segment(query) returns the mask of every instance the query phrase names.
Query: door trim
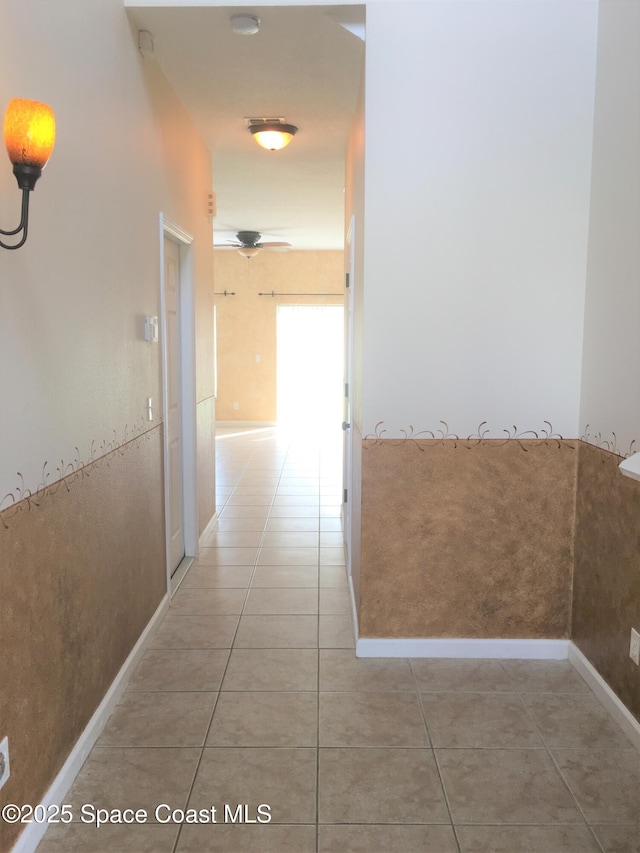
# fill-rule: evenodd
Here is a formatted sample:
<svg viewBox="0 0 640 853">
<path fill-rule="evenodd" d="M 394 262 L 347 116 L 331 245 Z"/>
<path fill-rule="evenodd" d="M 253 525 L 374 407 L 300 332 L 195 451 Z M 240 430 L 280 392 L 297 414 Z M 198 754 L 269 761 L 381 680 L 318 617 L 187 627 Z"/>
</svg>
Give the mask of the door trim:
<svg viewBox="0 0 640 853">
<path fill-rule="evenodd" d="M 344 417 L 349 419 L 350 423 L 345 432 L 343 447 L 343 497 L 347 496 L 347 502 L 343 501 L 342 510 L 343 536 L 346 549 L 346 562 L 347 574 L 351 584 L 352 568 L 353 534 L 352 513 L 354 493 L 353 484 L 353 445 L 354 439 L 352 398 L 354 381 L 354 281 L 355 251 L 355 215 L 352 214 L 346 237 L 346 273 L 349 277 L 349 287 L 345 291 L 345 334 L 344 338 L 345 356 L 345 380 L 348 390 L 347 401 Z"/>
<path fill-rule="evenodd" d="M 163 423 L 167 425 L 168 415 L 166 394 L 167 374 L 165 311 L 164 251 L 165 237 L 177 243 L 180 248 L 180 368 L 182 435 L 183 513 L 185 558 L 176 571 L 173 579 L 181 579 L 187 566 L 198 554 L 197 471 L 196 374 L 195 357 L 195 283 L 193 249 L 193 236 L 171 221 L 161 213 L 159 225 L 160 247 L 160 293 L 162 400 Z M 172 593 L 168 491 L 165 484 L 164 504 L 165 526 L 165 549 L 167 592 Z M 169 452 L 167 431 L 163 429 L 163 453 L 164 483 L 168 484 L 169 472 Z"/>
</svg>

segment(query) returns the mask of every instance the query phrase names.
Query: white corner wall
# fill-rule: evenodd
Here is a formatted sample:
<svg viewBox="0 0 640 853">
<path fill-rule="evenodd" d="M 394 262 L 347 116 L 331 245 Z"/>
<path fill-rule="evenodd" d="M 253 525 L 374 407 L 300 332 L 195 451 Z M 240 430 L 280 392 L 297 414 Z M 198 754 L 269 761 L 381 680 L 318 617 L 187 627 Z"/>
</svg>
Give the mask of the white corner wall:
<svg viewBox="0 0 640 853">
<path fill-rule="evenodd" d="M 144 342 L 144 315 L 159 314 L 159 211 L 196 236 L 196 277 L 204 299 L 212 284 L 211 230 L 203 207 L 211 184 L 210 155 L 158 68 L 141 57 L 122 0 L 63 0 L 35 5 L 18 0 L 4 0 L 0 33 L 0 109 L 3 113 L 10 97 L 24 97 L 51 103 L 57 118 L 57 145 L 31 200 L 30 234 L 26 246 L 15 252 L 0 250 L 0 362 L 2 366 L 0 413 L 0 502 L 0 509 L 20 497 L 20 488 L 34 490 L 44 482 L 53 482 L 73 467 L 154 425 L 146 421 L 146 398 L 153 397 L 157 414 L 161 414 L 160 347 Z M 20 196 L 7 159 L 0 169 L 0 226 L 6 229 L 18 223 Z M 210 349 L 211 331 L 200 326 L 200 349 Z M 199 399 L 213 392 L 206 377 L 199 376 Z"/>
<path fill-rule="evenodd" d="M 618 0 L 600 5 L 593 156 L 592 188 L 584 342 L 584 360 L 581 409 L 581 430 L 591 442 L 604 443 L 623 455 L 640 448 L 640 230 L 640 3 L 636 0 Z"/>
<path fill-rule="evenodd" d="M 371 434 L 379 421 L 389 438 L 408 430 L 439 429 L 441 419 L 459 436 L 475 433 L 481 421 L 488 421 L 489 437 L 504 437 L 502 430 L 542 430 L 546 419 L 565 437 L 576 437 L 579 427 L 579 399 L 587 244 L 597 22 L 596 0 L 506 3 L 501 0 L 425 2 L 375 2 L 367 5 L 365 260 L 364 343 L 364 431 Z"/>
</svg>

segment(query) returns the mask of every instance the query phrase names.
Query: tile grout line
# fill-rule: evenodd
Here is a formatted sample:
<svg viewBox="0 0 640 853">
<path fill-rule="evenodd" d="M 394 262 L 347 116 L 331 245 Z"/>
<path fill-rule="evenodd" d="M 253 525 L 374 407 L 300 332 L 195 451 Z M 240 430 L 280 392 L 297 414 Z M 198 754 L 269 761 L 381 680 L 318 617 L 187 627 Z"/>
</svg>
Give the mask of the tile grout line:
<svg viewBox="0 0 640 853">
<path fill-rule="evenodd" d="M 318 841 L 318 801 L 319 787 L 318 783 L 319 765 L 318 745 L 319 733 L 319 590 L 320 522 L 320 504 L 318 495 L 318 515 L 317 562 L 317 588 L 318 600 L 316 648 L 316 666 L 317 670 L 316 677 L 316 746 L 315 755 L 316 763 L 315 822 L 316 838 L 315 845 L 317 851 Z M 253 571 L 249 580 L 249 584 L 243 605 L 242 611 L 234 636 L 233 645 L 234 647 L 238 631 L 255 575 L 266 532 L 267 525 L 271 515 L 271 510 L 275 504 L 275 500 L 278 495 L 278 489 L 283 476 L 283 472 L 286 466 L 291 446 L 289 441 L 287 452 L 284 457 L 275 491 L 269 509 L 256 555 Z"/>
<path fill-rule="evenodd" d="M 190 801 L 205 751 L 207 740 L 220 695 L 220 689 L 222 685 L 222 677 L 220 683 L 213 706 L 208 724 L 204 734 L 202 746 L 200 749 L 200 755 L 197 762 L 191 783 L 185 801 L 185 811 Z M 184 822 L 181 822 L 179 827 L 174 844 L 172 853 L 176 853 L 179 841 L 183 830 Z M 227 667 L 230 656 L 230 654 L 227 660 Z"/>
<path fill-rule="evenodd" d="M 229 653 L 220 681 L 208 725 L 204 734 L 203 741 L 199 757 L 185 803 L 185 809 L 187 807 L 192 795 L 201 765 L 216 709 L 219 701 L 223 683 L 230 661 L 241 618 L 240 613 L 231 642 Z M 181 823 L 177 833 L 173 848 L 173 853 L 176 853 L 183 829 L 184 823 Z M 233 494 L 242 477 L 242 473 L 232 493 Z M 247 462 L 243 469 L 243 474 L 248 464 Z M 228 498 L 224 505 L 227 506 Z M 244 609 L 244 602 L 242 609 Z"/>
<path fill-rule="evenodd" d="M 275 490 L 264 521 L 259 543 L 257 547 L 253 568 L 247 585 L 245 595 L 234 634 L 231 643 L 231 649 L 224 675 L 226 675 L 226 671 L 234 649 L 237 636 L 246 605 L 252 586 L 253 579 L 254 579 L 262 546 L 266 532 L 267 525 L 277 492 L 278 485 L 282 477 L 282 466 L 281 468 Z M 236 487 L 236 489 L 243 477 L 249 464 L 255 455 L 255 448 L 244 467 Z M 222 680 L 220 686 L 222 687 Z"/>
<path fill-rule="evenodd" d="M 525 696 L 548 695 L 562 696 L 571 695 L 580 695 L 579 691 L 574 691 L 565 693 L 550 691 L 535 691 L 519 690 L 517 688 L 515 692 L 524 708 L 528 717 L 531 721 L 551 762 L 552 765 L 560 777 L 563 784 L 568 791 L 592 837 L 602 853 L 606 853 L 590 824 L 578 800 L 561 770 L 554 757 L 550 747 L 535 720 L 525 700 Z M 507 677 L 511 676 L 501 660 L 501 666 Z"/>
<path fill-rule="evenodd" d="M 603 849 L 585 814 L 571 788 L 561 771 L 542 732 L 536 722 L 527 704 L 524 699 L 523 693 L 516 691 L 518 698 L 540 739 L 546 753 L 553 767 L 559 775 L 564 785 L 569 792 L 571 797 L 583 819 L 591 835 L 602 852 L 607 853 Z M 537 694 L 526 691 L 524 691 L 524 695 L 555 695 L 541 692 Z M 557 695 L 576 695 L 574 694 L 554 694 Z M 507 670 L 503 667 L 504 671 L 508 674 Z"/>
<path fill-rule="evenodd" d="M 602 853 L 606 853 L 595 833 L 574 793 L 556 761 L 551 749 L 547 748 L 547 753 L 552 763 L 552 764 L 569 793 L 584 821 L 584 822 Z"/>
<path fill-rule="evenodd" d="M 443 693 L 449 695 L 470 695 L 479 693 L 490 696 L 501 696 L 508 692 L 518 697 L 518 705 L 525 708 L 525 716 L 531 723 L 540 740 L 540 745 L 535 747 L 506 747 L 502 746 L 484 747 L 445 747 L 452 750 L 464 750 L 472 748 L 477 751 L 487 753 L 494 750 L 514 752 L 524 749 L 538 752 L 545 751 L 550 761 L 549 772 L 552 767 L 562 780 L 564 788 L 568 789 L 571 799 L 583 819 L 583 823 L 551 823 L 547 820 L 542 824 L 531 822 L 524 824 L 531 827 L 544 826 L 555 827 L 566 826 L 570 828 L 588 826 L 588 837 L 595 845 L 593 850 L 604 851 L 605 843 L 600 843 L 594 829 L 589 823 L 568 780 L 570 776 L 565 777 L 564 773 L 560 768 L 560 758 L 556 762 L 552 749 L 570 751 L 572 749 L 595 753 L 599 749 L 596 744 L 592 749 L 589 744 L 570 748 L 560 746 L 554 747 L 548 744 L 549 736 L 545 738 L 542 734 L 541 727 L 545 725 L 543 717 L 539 726 L 532 715 L 536 710 L 536 706 L 532 705 L 530 710 L 527 704 L 531 697 L 543 695 L 558 696 L 575 696 L 580 695 L 579 691 L 567 689 L 566 683 L 558 682 L 558 686 L 564 688 L 566 692 L 550 690 L 527 690 L 527 687 L 535 687 L 538 682 L 535 677 L 527 681 L 523 680 L 525 674 L 524 670 L 518 684 L 516 679 L 518 674 L 514 674 L 513 686 L 507 691 L 447 690 L 427 690 L 421 691 L 418 687 L 418 680 L 415 668 L 418 664 L 410 659 L 404 658 L 409 662 L 413 685 L 410 692 L 416 696 L 423 724 L 423 730 L 427 733 L 428 743 L 427 747 L 434 757 L 434 761 L 449 817 L 448 825 L 445 820 L 438 822 L 441 826 L 451 826 L 457 850 L 462 851 L 464 835 L 458 836 L 458 828 L 462 832 L 463 823 L 457 828 L 454 823 L 448 794 L 443 781 L 442 771 L 438 759 L 438 751 L 434 746 L 427 717 L 430 717 L 428 705 L 425 709 L 422 699 L 422 694 Z M 224 645 L 228 644 L 228 652 L 225 665 L 220 668 L 222 672 L 206 730 L 201 746 L 192 747 L 194 768 L 190 786 L 185 794 L 187 805 L 192 797 L 207 746 L 207 742 L 211 734 L 214 719 L 217 712 L 217 705 L 220 701 L 222 692 L 222 686 L 230 664 L 231 656 L 236 647 L 240 622 L 243 617 L 250 590 L 258 568 L 258 562 L 264 543 L 270 513 L 270 509 L 267 516 L 263 523 L 259 546 L 256 549 L 251 577 L 245 590 L 244 602 L 239 614 L 229 614 L 236 619 L 235 630 L 228 630 Z M 317 853 L 321 845 L 320 833 L 319 810 L 320 788 L 319 760 L 321 752 L 320 706 L 321 702 L 320 654 L 322 650 L 320 646 L 320 624 L 322 616 L 320 605 L 320 594 L 322 590 L 321 569 L 321 551 L 320 538 L 322 534 L 321 528 L 323 507 L 319 499 L 318 509 L 317 570 L 317 582 L 316 587 L 318 598 L 318 609 L 316 614 L 317 638 L 316 658 L 317 670 L 315 682 L 316 703 L 316 722 L 315 751 L 316 755 L 315 778 L 316 789 L 315 794 L 316 811 L 315 828 L 315 848 Z M 191 831 L 187 830 L 187 836 L 183 838 L 182 833 L 184 824 L 177 826 L 177 833 L 173 843 L 168 839 L 172 846 L 173 853 L 177 853 L 188 840 Z M 342 690 L 325 691 L 329 694 L 346 693 L 357 695 L 370 693 L 377 694 L 380 690 L 358 690 L 348 689 Z M 280 472 L 278 483 L 282 481 L 285 473 L 292 473 L 285 470 L 290 451 L 288 449 L 287 454 L 280 462 Z M 102 747 L 103 750 L 116 752 L 126 750 L 136 746 L 136 744 L 129 744 L 128 746 L 108 747 Z M 209 693 L 214 691 L 181 690 L 177 691 L 148 691 L 133 691 L 136 692 L 161 693 L 171 692 L 178 693 L 205 692 Z M 308 841 L 312 850 L 312 823 L 309 819 L 304 825 L 308 826 Z M 275 753 L 285 750 L 291 750 L 291 746 L 282 746 L 278 747 L 268 747 Z M 300 465 L 304 462 L 299 450 L 294 448 L 294 455 L 298 457 Z M 357 824 L 350 823 L 348 819 L 351 815 L 348 815 L 344 825 L 352 827 L 357 832 Z M 314 692 L 313 688 L 307 691 L 289 691 L 310 696 Z M 247 694 L 247 690 L 235 690 L 226 692 L 237 695 Z M 380 750 L 378 746 L 372 745 L 368 747 L 357 747 L 363 750 Z M 236 747 L 228 746 L 227 749 L 254 749 L 254 746 L 249 745 L 245 747 Z M 254 451 L 250 458 L 256 458 L 260 464 L 267 464 L 266 458 L 264 463 L 260 463 L 258 456 L 259 451 Z M 483 825 L 501 827 L 508 826 L 508 824 L 491 822 L 493 823 Z M 422 827 L 426 824 L 397 823 L 396 826 L 413 825 Z M 555 682 L 543 681 L 538 686 L 553 686 Z M 505 663 L 501 662 L 502 671 L 511 676 Z M 219 618 L 218 614 L 212 614 L 208 619 L 215 620 Z M 174 745 L 168 745 L 159 749 L 176 749 Z M 271 504 L 271 509 L 274 505 L 274 501 L 277 494 L 277 486 Z M 607 821 L 599 821 L 594 817 L 594 825 L 601 823 L 607 823 Z M 246 650 L 253 655 L 258 647 Z M 349 648 L 350 658 L 353 658 L 354 650 Z M 353 688 L 353 681 L 345 682 L 349 687 Z M 455 802 L 455 791 L 451 792 L 452 801 Z M 320 463 L 318 476 L 322 481 L 321 472 L 321 465 Z M 394 694 L 398 691 L 392 690 L 382 692 Z M 414 749 L 422 749 L 426 752 L 423 746 L 417 745 Z M 398 748 L 390 745 L 386 749 L 393 750 Z M 282 648 L 292 649 L 296 646 L 283 646 Z M 609 752 L 610 748 L 602 747 L 603 751 Z M 587 690 L 585 695 L 592 695 L 592 691 Z M 257 691 L 263 694 L 274 691 Z M 277 598 L 278 588 L 273 588 Z M 401 691 L 406 696 L 410 691 Z M 311 773 L 308 774 L 309 782 L 311 781 Z M 536 813 L 531 815 L 535 821 Z M 283 525 L 283 530 L 287 530 L 287 526 Z M 300 567 L 292 566 L 291 568 L 297 569 Z M 281 614 L 273 614 L 275 618 Z M 312 739 L 308 745 L 314 744 Z M 397 812 L 393 813 L 397 820 Z M 580 829 L 580 835 L 585 830 Z M 311 647 L 307 646 L 302 648 L 308 649 Z M 628 751 L 633 752 L 631 746 Z M 246 462 L 245 468 L 250 464 Z M 151 746 L 147 748 L 158 749 Z M 381 760 L 384 764 L 384 756 Z M 309 772 L 313 767 L 309 766 Z M 573 820 L 577 820 L 576 814 Z M 233 488 L 238 488 L 238 484 Z M 295 615 L 291 613 L 287 615 Z M 264 614 L 268 616 L 272 614 Z M 576 790 L 580 790 L 578 786 Z"/>
<path fill-rule="evenodd" d="M 246 603 L 260 552 L 260 546 L 258 546 L 254 563 L 254 567 L 247 588 L 245 597 L 232 639 L 228 657 L 220 681 L 210 718 L 204 736 L 199 758 L 185 803 L 185 809 L 191 798 L 202 762 L 217 706 L 220 700 L 223 684 L 230 662 L 245 605 Z M 172 853 L 176 853 L 182 832 L 184 823 L 181 823 L 175 840 Z M 241 479 L 252 457 L 251 456 L 244 467 L 234 491 Z M 263 541 L 266 525 L 266 520 L 261 537 L 261 542 Z"/>
</svg>

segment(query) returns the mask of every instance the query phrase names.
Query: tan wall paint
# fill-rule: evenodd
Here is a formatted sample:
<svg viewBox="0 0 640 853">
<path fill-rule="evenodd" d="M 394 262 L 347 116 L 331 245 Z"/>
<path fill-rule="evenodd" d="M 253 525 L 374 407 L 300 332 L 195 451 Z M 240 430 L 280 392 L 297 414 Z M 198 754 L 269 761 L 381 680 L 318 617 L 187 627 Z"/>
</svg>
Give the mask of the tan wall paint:
<svg viewBox="0 0 640 853">
<path fill-rule="evenodd" d="M 9 736 L 12 777 L 0 793 L 0 802 L 36 803 L 42 798 L 166 591 L 161 424 L 145 421 L 146 397 L 154 397 L 156 413 L 161 411 L 161 348 L 143 341 L 143 316 L 160 313 L 160 212 L 195 238 L 191 249 L 196 287 L 196 375 L 198 407 L 198 504 L 201 530 L 213 513 L 213 251 L 205 198 L 211 187 L 211 156 L 158 67 L 139 56 L 136 36 L 120 0 L 87 4 L 72 0 L 40 5 L 35 36 L 32 7 L 17 0 L 4 0 L 6 26 L 0 27 L 0 104 L 17 95 L 50 102 L 58 115 L 58 145 L 33 198 L 29 240 L 18 252 L 3 252 L 0 282 L 0 360 L 5 366 L 0 413 L 0 737 Z M 0 223 L 13 221 L 19 196 L 9 167 L 0 171 Z M 16 832 L 0 825 L 0 851 L 8 851 Z"/>
<path fill-rule="evenodd" d="M 212 234 L 210 222 L 205 214 L 207 192 L 211 185 L 211 157 L 179 100 L 170 89 L 155 63 L 144 63 L 143 68 L 147 90 L 154 113 L 160 145 L 164 185 L 162 202 L 164 215 L 172 222 L 190 233 L 194 240 L 188 251 L 192 254 L 195 295 L 195 328 L 197 480 L 198 530 L 201 534 L 215 513 L 215 472 L 213 438 L 215 427 L 215 392 L 213 307 L 214 303 Z M 189 156 L 185 159 L 184 151 L 189 151 Z"/>
<path fill-rule="evenodd" d="M 29 240 L 16 252 L 3 251 L 0 290 L 0 361 L 13 364 L 3 382 L 2 453 L 0 457 L 0 499 L 15 487 L 16 470 L 24 474 L 26 487 L 36 487 L 45 459 L 88 459 L 92 442 L 110 441 L 115 433 L 145 425 L 147 396 L 160 400 L 160 348 L 144 342 L 143 316 L 159 313 L 160 211 L 194 237 L 194 263 L 198 294 L 198 398 L 212 395 L 211 312 L 204 306 L 206 292 L 212 304 L 212 260 L 211 227 L 206 215 L 206 196 L 211 186 L 211 158 L 189 118 L 155 63 L 143 61 L 121 0 L 102 0 L 88 5 L 69 0 L 39 5 L 37 38 L 33 37 L 33 9 L 18 0 L 5 0 L 6 26 L 0 27 L 0 107 L 16 94 L 50 102 L 57 114 L 58 136 L 53 155 L 33 196 Z M 5 228 L 16 216 L 20 198 L 9 166 L 0 170 L 0 220 Z"/>
<path fill-rule="evenodd" d="M 206 214 L 207 193 L 212 183 L 211 156 L 181 103 L 168 87 L 167 82 L 154 63 L 146 63 L 143 67 L 147 87 L 157 123 L 161 147 L 165 185 L 162 200 L 163 214 L 193 236 L 193 273 L 195 292 L 196 400 L 201 403 L 214 395 L 213 314 L 212 229 Z M 185 163 L 185 150 L 190 151 Z"/>
<path fill-rule="evenodd" d="M 235 292 L 235 296 L 216 296 L 217 316 L 217 359 L 218 381 L 216 405 L 216 418 L 221 421 L 275 421 L 277 417 L 276 404 L 276 313 L 278 304 L 343 304 L 344 256 L 341 251 L 298 251 L 278 252 L 264 250 L 249 261 L 232 250 L 214 250 L 214 274 L 216 295 L 225 290 Z M 336 297 L 258 297 L 261 292 L 336 293 Z M 233 410 L 233 402 L 239 402 L 239 410 Z M 262 358 L 256 363 L 256 355 Z"/>
</svg>

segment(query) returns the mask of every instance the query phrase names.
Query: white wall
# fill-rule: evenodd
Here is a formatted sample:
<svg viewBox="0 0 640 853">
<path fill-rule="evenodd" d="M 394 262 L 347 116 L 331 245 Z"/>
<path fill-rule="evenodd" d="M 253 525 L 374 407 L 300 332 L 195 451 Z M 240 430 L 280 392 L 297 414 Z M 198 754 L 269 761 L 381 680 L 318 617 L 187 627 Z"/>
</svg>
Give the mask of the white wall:
<svg viewBox="0 0 640 853">
<path fill-rule="evenodd" d="M 541 430 L 545 418 L 565 437 L 577 436 L 587 242 L 597 16 L 597 2 L 523 2 L 434 0 L 427 3 L 377 2 L 367 5 L 365 314 L 364 329 L 364 431 L 370 433 L 381 420 L 389 438 L 408 428 L 437 430 L 441 418 L 459 435 L 471 434 L 486 419 L 494 437 L 504 429 Z"/>
<path fill-rule="evenodd" d="M 141 58 L 121 0 L 56 0 L 55 4 L 4 0 L 0 33 L 0 111 L 11 97 L 25 97 L 50 103 L 57 114 L 57 145 L 31 200 L 30 236 L 25 246 L 14 252 L 0 250 L 0 502 L 6 493 L 15 493 L 22 473 L 26 489 L 35 489 L 42 481 L 45 461 L 51 482 L 59 478 L 58 468 L 102 454 L 111 441 L 120 442 L 137 429 L 147 429 L 145 399 L 151 395 L 160 414 L 160 348 L 143 341 L 143 315 L 159 313 L 159 211 L 192 232 L 210 258 L 211 234 L 203 206 L 211 184 L 210 157 L 162 75 Z M 0 169 L 0 226 L 6 229 L 17 224 L 20 196 L 7 159 Z M 201 255 L 195 260 L 201 287 L 211 283 L 210 264 L 204 268 Z M 177 123 L 182 151 L 171 137 L 170 123 Z M 195 199 L 202 200 L 202 207 L 195 211 Z"/>
<path fill-rule="evenodd" d="M 615 442 L 616 449 L 624 455 L 629 452 L 631 443 L 635 438 L 635 450 L 640 450 L 640 19 L 640 4 L 635 0 L 605 0 L 600 8 L 591 209 L 584 347 L 584 365 L 581 408 L 581 428 L 591 441 Z"/>
</svg>

